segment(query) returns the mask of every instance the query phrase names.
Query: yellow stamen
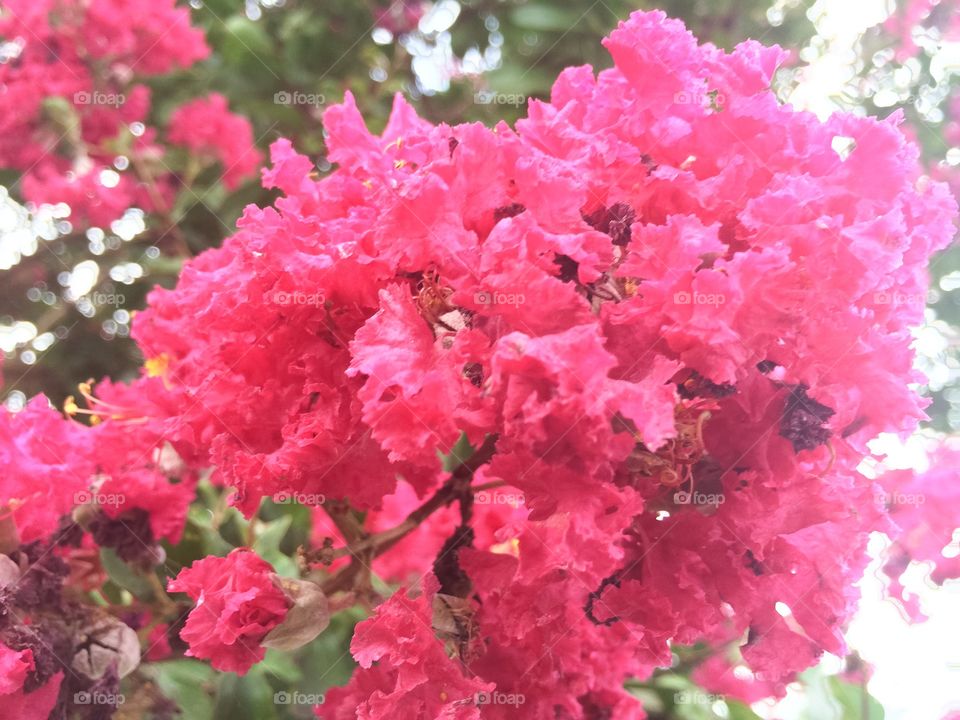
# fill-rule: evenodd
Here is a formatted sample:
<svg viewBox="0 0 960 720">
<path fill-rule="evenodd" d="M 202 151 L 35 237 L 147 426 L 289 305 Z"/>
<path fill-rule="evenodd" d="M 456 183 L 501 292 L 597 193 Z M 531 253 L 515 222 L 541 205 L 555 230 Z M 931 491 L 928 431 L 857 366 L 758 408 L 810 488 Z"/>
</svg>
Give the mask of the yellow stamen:
<svg viewBox="0 0 960 720">
<path fill-rule="evenodd" d="M 144 365 L 148 377 L 163 377 L 167 374 L 170 364 L 170 356 L 166 353 L 162 353 L 156 357 L 145 360 Z"/>
</svg>

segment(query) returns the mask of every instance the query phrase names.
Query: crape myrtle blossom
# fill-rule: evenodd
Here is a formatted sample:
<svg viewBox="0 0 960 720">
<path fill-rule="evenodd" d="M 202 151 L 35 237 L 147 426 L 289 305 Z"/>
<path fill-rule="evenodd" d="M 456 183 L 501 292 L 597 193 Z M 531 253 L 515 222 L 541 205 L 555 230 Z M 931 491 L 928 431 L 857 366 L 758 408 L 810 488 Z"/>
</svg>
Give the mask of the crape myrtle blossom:
<svg viewBox="0 0 960 720">
<path fill-rule="evenodd" d="M 16 651 L 0 643 L 0 702 L 8 716 L 24 720 L 46 720 L 56 704 L 62 676 L 58 675 L 38 687 L 31 687 L 31 676 L 36 668 L 32 651 L 28 649 Z"/>
<path fill-rule="evenodd" d="M 206 458 L 249 515 L 265 497 L 283 492 L 344 500 L 357 509 L 377 509 L 400 477 L 422 497 L 456 479 L 439 469 L 436 453 L 449 453 L 463 432 L 474 448 L 493 438 L 493 453 L 473 473 L 474 484 L 505 483 L 523 493 L 528 517 L 499 537 L 444 544 L 457 560 L 422 564 L 437 580 L 387 600 L 353 642 L 360 667 L 348 688 L 327 697 L 323 717 L 410 717 L 480 717 L 475 695 L 489 687 L 524 697 L 527 717 L 639 717 L 639 706 L 621 689 L 624 679 L 670 663 L 670 643 L 735 643 L 746 665 L 775 692 L 824 652 L 844 653 L 841 629 L 853 610 L 868 532 L 891 527 L 874 501 L 875 484 L 855 471 L 870 438 L 883 431 L 908 433 L 924 414 L 913 390 L 908 328 L 922 317 L 926 259 L 950 240 L 955 204 L 944 187 L 917 174 L 917 152 L 899 133 L 896 116 L 884 121 L 837 114 L 826 122 L 778 104 L 768 85 L 783 52 L 748 41 L 729 54 L 698 43 L 679 23 L 654 13 L 634 15 L 605 41 L 616 66 L 596 76 L 589 67 L 569 68 L 558 79 L 549 102 L 534 102 L 517 127 L 430 126 L 400 98 L 381 137 L 368 133 L 350 96 L 324 115 L 333 175 L 318 182 L 288 141 L 276 142 L 263 183 L 284 193 L 272 208 L 248 208 L 234 237 L 188 264 L 175 290 L 156 290 L 134 331 L 147 356 L 164 359 L 171 394 L 183 397 L 173 444 L 185 457 Z M 457 640 L 440 654 L 436 629 L 452 596 L 460 618 Z M 370 646 L 372 634 L 411 639 L 398 647 Z M 507 716 L 509 706 L 488 705 L 483 717 Z"/>
<path fill-rule="evenodd" d="M 176 184 L 156 128 L 150 126 L 150 90 L 141 80 L 187 68 L 211 54 L 201 29 L 191 26 L 190 10 L 170 0 L 8 0 L 0 10 L 0 41 L 4 42 L 4 59 L 0 63 L 0 166 L 21 172 L 20 193 L 32 203 L 65 203 L 71 207 L 70 222 L 76 227 L 107 226 L 132 205 L 158 212 L 171 205 Z M 260 162 L 248 119 L 228 113 L 224 99 L 216 94 L 184 105 L 170 120 L 169 142 L 203 152 L 223 164 L 225 184 L 231 189 L 253 174 Z M 113 164 L 118 155 L 128 159 L 128 163 Z"/>
<path fill-rule="evenodd" d="M 269 632 L 282 622 L 290 605 L 289 600 L 275 583 L 271 566 L 250 550 L 234 550 L 226 558 L 206 557 L 184 570 L 168 586 L 171 591 L 187 593 L 198 605 L 188 617 L 181 636 L 190 646 L 189 655 L 210 660 L 212 666 L 220 670 L 243 672 L 264 657 L 265 651 L 259 644 Z"/>
<path fill-rule="evenodd" d="M 910 433 L 924 414 L 915 390 L 909 328 L 922 320 L 928 258 L 951 239 L 956 204 L 945 187 L 918 173 L 917 151 L 897 128 L 899 123 L 837 114 L 825 122 L 779 103 L 768 87 L 783 52 L 748 41 L 729 53 L 699 43 L 680 24 L 657 12 L 634 14 L 605 40 L 615 66 L 598 74 L 588 67 L 568 68 L 516 126 L 431 125 L 399 97 L 382 135 L 369 133 L 350 95 L 324 115 L 331 175 L 317 180 L 312 162 L 285 140 L 275 142 L 262 183 L 281 195 L 270 208 L 248 207 L 233 238 L 187 263 L 175 289 L 155 289 L 133 328 L 147 367 L 134 384 L 85 386 L 69 413 L 96 419 L 91 428 L 70 420 L 61 447 L 76 448 L 77 467 L 64 467 L 25 437 L 4 432 L 2 447 L 93 492 L 129 484 L 159 498 L 169 482 L 172 501 L 127 500 L 78 515 L 95 539 L 110 519 L 175 544 L 196 475 L 209 468 L 240 511 L 253 518 L 265 498 L 314 504 L 317 522 L 300 567 L 324 613 L 356 603 L 372 611 L 357 627 L 350 647 L 358 666 L 348 684 L 327 693 L 317 715 L 329 719 L 643 718 L 644 710 L 623 684 L 671 664 L 673 647 L 702 643 L 717 655 L 699 671 L 705 685 L 751 701 L 775 695 L 824 652 L 845 653 L 842 631 L 855 608 L 869 532 L 890 532 L 912 556 L 927 557 L 932 545 L 907 533 L 919 518 L 875 500 L 889 486 L 856 470 L 878 432 Z M 196 603 L 180 635 L 192 654 L 226 670 L 244 673 L 283 628 L 298 627 L 310 614 L 252 551 L 198 560 L 168 585 Z M 57 513 L 18 502 L 23 481 L 0 483 L 17 528 L 40 539 L 56 530 Z M 67 424 L 37 400 L 22 422 Z M 399 587 L 385 598 L 371 579 L 374 571 Z"/>
<path fill-rule="evenodd" d="M 241 181 L 254 174 L 261 164 L 262 156 L 255 146 L 251 124 L 247 119 L 229 111 L 226 98 L 217 92 L 206 97 L 193 100 L 177 108 L 172 114 L 169 121 L 169 139 L 171 143 L 181 145 L 198 154 L 210 154 L 221 163 L 224 169 L 223 179 L 227 189 L 234 189 Z"/>
<path fill-rule="evenodd" d="M 953 540 L 954 532 L 960 525 L 960 487 L 955 480 L 958 452 L 957 447 L 943 446 L 932 455 L 930 469 L 922 473 L 906 470 L 896 470 L 885 473 L 880 479 L 881 486 L 874 501 L 886 510 L 896 527 L 895 541 L 886 553 L 882 571 L 889 579 L 888 592 L 903 608 L 907 616 L 913 621 L 925 619 L 916 595 L 907 595 L 900 578 L 912 561 L 931 565 L 930 579 L 938 585 L 960 576 L 960 556 L 944 553 Z"/>
</svg>

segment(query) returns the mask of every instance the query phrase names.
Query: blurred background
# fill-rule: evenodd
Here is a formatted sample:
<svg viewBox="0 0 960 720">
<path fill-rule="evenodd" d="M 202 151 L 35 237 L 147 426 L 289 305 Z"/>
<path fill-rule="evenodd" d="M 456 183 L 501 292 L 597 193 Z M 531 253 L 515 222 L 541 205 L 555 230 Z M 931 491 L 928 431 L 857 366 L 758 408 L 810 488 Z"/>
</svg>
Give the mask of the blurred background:
<svg viewBox="0 0 960 720">
<path fill-rule="evenodd" d="M 683 20 L 699 39 L 728 49 L 748 37 L 791 50 L 791 60 L 776 76 L 775 89 L 783 101 L 825 117 L 839 109 L 883 118 L 902 112 L 904 132 L 918 143 L 926 173 L 960 188 L 960 11 L 957 0 L 588 0 L 324 0 L 190 0 L 189 10 L 212 52 L 188 68 L 149 74 L 114 64 L 95 77 L 94 97 L 129 104 L 147 87 L 151 100 L 145 114 L 121 128 L 118 141 L 90 147 L 88 110 L 77 95 L 44 98 L 38 122 L 67 176 L 80 172 L 77 159 L 98 158 L 96 189 L 112 213 L 77 213 L 68 190 L 44 203 L 26 202 L 24 190 L 34 169 L 13 161 L 9 145 L 20 143 L 16 101 L 4 83 L 4 71 L 15 67 L 29 40 L 0 5 L 0 80 L 0 186 L 0 401 L 14 412 L 41 391 L 59 406 L 87 378 L 132 378 L 143 361 L 129 335 L 131 319 L 153 285 L 173 286 L 183 261 L 229 236 L 245 205 L 273 202 L 252 171 L 238 178 L 231 163 L 213 158 L 203 163 L 177 143 L 171 118 L 184 103 L 217 92 L 230 110 L 252 122 L 251 144 L 263 151 L 278 137 L 291 138 L 297 150 L 315 159 L 318 176 L 332 169 L 324 157 L 323 110 L 350 90 L 373 131 L 384 126 L 394 92 L 402 92 L 422 116 L 434 122 L 511 122 L 524 114 L 528 99 L 548 97 L 553 78 L 567 65 L 591 64 L 598 70 L 611 63 L 599 40 L 632 10 L 657 7 Z M 853 647 L 876 668 L 868 687 L 892 719 L 932 720 L 960 707 L 960 594 L 957 587 L 934 588 L 920 566 L 908 571 L 906 583 L 931 619 L 910 627 L 870 573 L 864 580 L 864 606 L 849 635 Z M 881 437 L 876 449 L 889 454 L 891 467 L 923 467 L 931 441 L 960 429 L 960 253 L 955 246 L 933 260 L 925 325 L 915 329 L 923 393 L 931 397 L 930 419 L 908 443 Z M 776 708 L 754 707 L 760 717 L 878 719 L 880 710 L 849 677 L 841 678 L 842 658 L 828 658 Z M 755 718 L 721 700 L 672 705 L 669 694 L 687 680 L 669 674 L 641 688 L 664 718 Z M 149 188 L 149 202 L 110 202 L 111 190 L 128 181 Z M 141 137 L 150 137 L 149 153 L 139 151 Z"/>
</svg>

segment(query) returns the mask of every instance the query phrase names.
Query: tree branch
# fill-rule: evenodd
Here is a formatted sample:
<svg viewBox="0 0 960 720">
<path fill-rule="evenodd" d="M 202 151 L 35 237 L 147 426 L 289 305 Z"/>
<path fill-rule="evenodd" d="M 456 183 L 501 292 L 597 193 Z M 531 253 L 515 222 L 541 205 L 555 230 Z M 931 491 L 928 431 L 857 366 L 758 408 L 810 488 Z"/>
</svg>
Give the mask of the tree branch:
<svg viewBox="0 0 960 720">
<path fill-rule="evenodd" d="M 412 531 L 437 510 L 458 500 L 464 505 L 468 504 L 475 489 L 470 487 L 470 483 L 477 469 L 488 462 L 494 454 L 497 436 L 491 434 L 472 456 L 460 464 L 452 473 L 450 478 L 427 500 L 414 510 L 397 526 L 381 532 L 368 535 L 361 527 L 341 526 L 342 514 L 337 505 L 329 508 L 324 506 L 331 518 L 347 541 L 347 546 L 333 550 L 323 549 L 316 554 L 325 554 L 327 561 L 341 557 L 351 556 L 351 563 L 334 574 L 323 583 L 323 589 L 326 594 L 352 588 L 354 581 L 365 571 L 369 572 L 369 562 L 386 552 Z M 308 563 L 312 561 L 312 552 L 305 555 Z M 367 567 L 363 567 L 365 558 L 369 559 Z M 463 508 L 461 514 L 467 511 Z"/>
</svg>

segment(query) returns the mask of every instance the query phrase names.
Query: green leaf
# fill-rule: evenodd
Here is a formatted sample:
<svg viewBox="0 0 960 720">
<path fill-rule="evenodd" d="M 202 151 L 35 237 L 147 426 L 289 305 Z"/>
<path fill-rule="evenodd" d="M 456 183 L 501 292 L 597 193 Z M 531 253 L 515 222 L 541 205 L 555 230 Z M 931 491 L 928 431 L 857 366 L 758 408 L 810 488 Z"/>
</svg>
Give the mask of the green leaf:
<svg viewBox="0 0 960 720">
<path fill-rule="evenodd" d="M 206 529 L 212 529 L 213 525 L 214 515 L 210 509 L 193 505 L 188 508 L 188 521 L 199 528 Z"/>
<path fill-rule="evenodd" d="M 274 690 L 260 666 L 254 666 L 245 676 L 241 677 L 232 674 L 224 675 L 220 685 L 213 716 L 214 720 L 277 720 L 279 707 L 274 701 Z"/>
<path fill-rule="evenodd" d="M 529 68 L 524 68 L 516 66 L 504 67 L 491 72 L 487 76 L 488 85 L 492 91 L 514 97 L 509 99 L 514 101 L 527 100 L 532 97 L 548 97 L 552 83 L 552 78 L 539 66 L 535 65 Z M 515 105 L 509 104 L 505 105 L 493 104 L 479 107 L 489 108 L 501 112 L 512 111 L 519 114 L 524 114 L 526 106 L 526 101 Z"/>
<path fill-rule="evenodd" d="M 730 700 L 725 700 L 728 710 L 728 716 L 729 720 L 763 720 L 748 706 L 738 701 Z"/>
<path fill-rule="evenodd" d="M 884 720 L 884 710 L 881 704 L 873 697 L 869 693 L 865 687 L 848 683 L 837 676 L 828 678 L 827 684 L 833 695 L 842 707 L 842 720 Z"/>
<path fill-rule="evenodd" d="M 258 554 L 267 559 L 280 553 L 280 544 L 285 536 L 291 525 L 292 521 L 292 517 L 288 515 L 284 515 L 268 523 L 260 523 L 262 529 L 259 533 L 254 543 L 253 548 Z"/>
<path fill-rule="evenodd" d="M 145 602 L 151 602 L 155 599 L 153 587 L 148 580 L 146 576 L 134 569 L 122 560 L 117 555 L 111 548 L 100 548 L 100 560 L 110 579 L 118 586 L 130 592 L 134 597 Z"/>
<path fill-rule="evenodd" d="M 302 671 L 290 653 L 268 649 L 265 658 L 259 665 L 268 676 L 279 680 L 282 685 L 289 686 L 294 685 L 302 679 Z"/>
<path fill-rule="evenodd" d="M 449 454 L 445 454 L 438 450 L 437 453 L 441 461 L 442 467 L 445 472 L 453 472 L 472 457 L 476 450 L 470 443 L 466 433 L 462 431 L 460 436 L 452 448 Z"/>
<path fill-rule="evenodd" d="M 331 620 L 330 626 L 315 640 L 304 648 L 298 660 L 298 664 L 303 670 L 303 678 L 302 691 L 308 693 L 325 693 L 330 687 L 345 684 L 349 679 L 356 665 L 349 652 L 350 643 L 356 623 L 363 619 L 363 612 L 358 607 L 336 614 Z"/>
<path fill-rule="evenodd" d="M 178 704 L 183 711 L 183 717 L 188 717 L 192 720 L 213 720 L 214 698 L 217 676 L 213 669 L 205 663 L 190 659 L 181 659 L 145 665 L 143 671 L 151 675 L 163 694 Z"/>
<path fill-rule="evenodd" d="M 837 676 L 827 676 L 820 667 L 814 667 L 801 674 L 800 680 L 804 687 L 804 695 L 806 703 L 802 716 L 803 720 L 884 720 L 884 711 L 882 706 L 861 687 L 847 683 Z"/>
<path fill-rule="evenodd" d="M 44 99 L 41 105 L 41 112 L 44 119 L 54 127 L 54 131 L 74 147 L 79 147 L 81 143 L 80 134 L 80 122 L 79 115 L 73 104 L 65 98 L 57 96 L 49 96 Z M 78 93 L 78 95 L 87 95 L 90 93 Z"/>
<path fill-rule="evenodd" d="M 273 56 L 275 52 L 274 43 L 261 24 L 252 21 L 240 14 L 236 14 L 227 19 L 224 25 L 227 34 L 224 38 L 223 47 L 224 58 L 229 61 L 241 62 L 252 55 L 261 61 L 265 61 Z"/>
<path fill-rule="evenodd" d="M 565 32 L 573 28 L 581 18 L 581 14 L 543 3 L 532 3 L 515 8 L 511 14 L 511 19 L 517 26 L 529 30 L 551 32 Z"/>
</svg>

